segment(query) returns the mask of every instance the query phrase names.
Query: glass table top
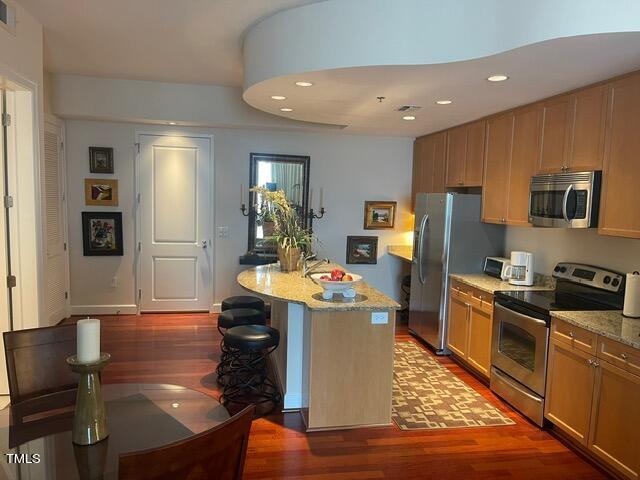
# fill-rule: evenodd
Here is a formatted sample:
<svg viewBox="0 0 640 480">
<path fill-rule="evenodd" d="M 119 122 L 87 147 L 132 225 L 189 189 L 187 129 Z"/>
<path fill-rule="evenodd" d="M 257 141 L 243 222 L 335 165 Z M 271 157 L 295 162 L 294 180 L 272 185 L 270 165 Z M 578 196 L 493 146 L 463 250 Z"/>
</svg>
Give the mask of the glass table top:
<svg viewBox="0 0 640 480">
<path fill-rule="evenodd" d="M 31 479 L 54 480 L 117 479 L 118 455 L 125 453 L 155 448 L 184 439 L 220 424 L 229 418 L 227 410 L 214 398 L 200 392 L 183 387 L 165 384 L 104 384 L 102 388 L 107 414 L 109 437 L 92 446 L 77 446 L 71 442 L 71 433 L 73 409 L 53 418 L 38 420 L 36 428 L 33 424 L 12 425 L 10 408 L 0 411 L 0 446 L 3 455 L 0 464 L 0 479 Z"/>
</svg>

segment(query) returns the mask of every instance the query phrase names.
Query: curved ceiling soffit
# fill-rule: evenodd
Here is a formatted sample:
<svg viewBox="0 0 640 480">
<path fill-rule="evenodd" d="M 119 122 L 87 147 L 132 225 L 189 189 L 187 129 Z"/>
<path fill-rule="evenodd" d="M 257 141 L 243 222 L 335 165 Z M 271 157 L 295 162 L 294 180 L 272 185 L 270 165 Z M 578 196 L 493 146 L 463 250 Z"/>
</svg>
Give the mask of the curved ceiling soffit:
<svg viewBox="0 0 640 480">
<path fill-rule="evenodd" d="M 526 46 L 557 39 L 615 32 L 640 32 L 640 2 L 625 0 L 564 0 L 560 2 L 553 0 L 487 0 L 480 2 L 472 0 L 329 0 L 279 12 L 258 23 L 249 30 L 244 40 L 244 98 L 251 106 L 265 110 L 258 102 L 252 101 L 251 89 L 264 82 L 289 75 L 361 67 L 390 66 L 424 66 L 460 62 L 492 56 Z"/>
</svg>

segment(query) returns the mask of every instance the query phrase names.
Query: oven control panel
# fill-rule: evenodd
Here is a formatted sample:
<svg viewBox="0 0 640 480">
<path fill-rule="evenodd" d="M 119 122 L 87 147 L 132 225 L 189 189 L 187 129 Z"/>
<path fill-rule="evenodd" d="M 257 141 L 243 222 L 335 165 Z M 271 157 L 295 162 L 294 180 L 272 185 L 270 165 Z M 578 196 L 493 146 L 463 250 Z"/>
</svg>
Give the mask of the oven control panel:
<svg viewBox="0 0 640 480">
<path fill-rule="evenodd" d="M 620 273 L 588 265 L 564 262 L 560 262 L 555 266 L 552 277 L 568 280 L 572 282 L 614 292 L 620 292 L 624 287 L 624 275 Z"/>
</svg>

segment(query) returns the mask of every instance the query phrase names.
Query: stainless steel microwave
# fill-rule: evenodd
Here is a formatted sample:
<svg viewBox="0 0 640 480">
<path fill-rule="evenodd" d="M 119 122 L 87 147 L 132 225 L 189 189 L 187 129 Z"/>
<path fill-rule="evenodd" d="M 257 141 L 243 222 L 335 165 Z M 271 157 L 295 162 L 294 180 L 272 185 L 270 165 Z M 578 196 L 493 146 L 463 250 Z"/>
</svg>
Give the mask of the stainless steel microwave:
<svg viewBox="0 0 640 480">
<path fill-rule="evenodd" d="M 597 227 L 601 179 L 601 171 L 582 172 L 549 174 L 532 176 L 530 185 L 529 208 L 529 222 L 535 226 L 548 227 L 581 228 Z"/>
</svg>

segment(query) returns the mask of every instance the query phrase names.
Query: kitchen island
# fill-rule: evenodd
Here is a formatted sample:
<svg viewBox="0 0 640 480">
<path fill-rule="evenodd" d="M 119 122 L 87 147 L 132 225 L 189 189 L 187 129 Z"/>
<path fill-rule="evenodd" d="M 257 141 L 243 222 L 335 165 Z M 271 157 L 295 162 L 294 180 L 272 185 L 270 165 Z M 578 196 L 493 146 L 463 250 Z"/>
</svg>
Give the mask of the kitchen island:
<svg viewBox="0 0 640 480">
<path fill-rule="evenodd" d="M 247 290 L 271 302 L 271 325 L 280 331 L 280 344 L 273 357 L 277 379 L 284 395 L 284 410 L 300 410 L 308 430 L 327 430 L 366 426 L 387 425 L 391 423 L 391 406 L 394 352 L 395 311 L 401 307 L 398 303 L 363 282 L 356 285 L 356 298 L 346 300 L 338 293 L 333 300 L 322 300 L 322 288 L 309 278 L 302 276 L 301 272 L 281 272 L 278 265 L 264 265 L 243 271 L 237 276 L 238 283 Z M 327 264 L 320 271 L 329 271 L 340 266 Z"/>
</svg>

